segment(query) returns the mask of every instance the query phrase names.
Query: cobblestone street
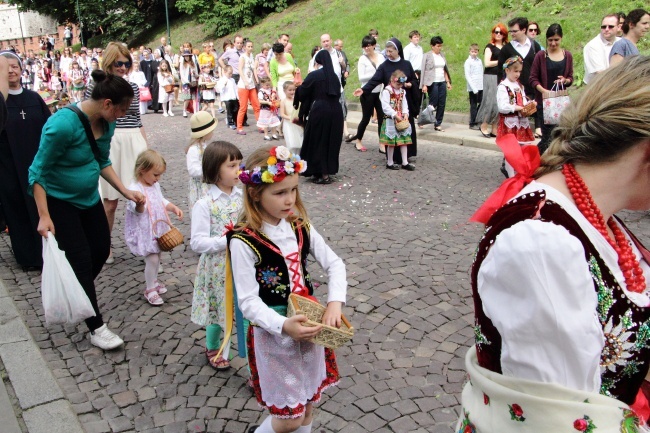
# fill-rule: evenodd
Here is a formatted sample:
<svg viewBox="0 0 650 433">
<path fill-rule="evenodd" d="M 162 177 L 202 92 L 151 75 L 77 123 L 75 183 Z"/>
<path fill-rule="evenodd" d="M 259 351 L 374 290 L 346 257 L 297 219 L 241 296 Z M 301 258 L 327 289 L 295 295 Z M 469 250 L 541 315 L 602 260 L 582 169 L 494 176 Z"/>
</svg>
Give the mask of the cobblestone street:
<svg viewBox="0 0 650 433">
<path fill-rule="evenodd" d="M 342 380 L 339 386 L 326 391 L 315 413 L 314 432 L 451 432 L 456 419 L 461 389 L 465 379 L 464 356 L 473 339 L 473 307 L 468 276 L 474 250 L 481 234 L 481 226 L 467 222 L 474 210 L 504 177 L 498 172 L 502 154 L 492 151 L 431 142 L 420 142 L 415 172 L 385 170 L 375 132 L 366 132 L 367 153 L 357 152 L 352 144 L 342 143 L 340 171 L 332 185 L 315 185 L 301 178 L 300 189 L 312 222 L 346 264 L 349 287 L 345 313 L 357 330 L 352 342 L 337 351 Z M 45 327 L 40 291 L 40 272 L 23 272 L 13 259 L 7 234 L 0 236 L 0 275 L 87 433 L 130 432 L 168 433 L 201 432 L 242 433 L 265 416 L 246 384 L 248 372 L 243 358 L 235 357 L 230 371 L 218 372 L 208 366 L 204 353 L 205 331 L 190 322 L 193 283 L 198 256 L 189 249 L 190 220 L 187 205 L 187 174 L 184 151 L 189 138 L 189 123 L 176 107 L 176 118 L 150 114 L 143 117 L 150 145 L 166 157 L 167 169 L 160 182 L 165 196 L 184 210 L 186 217 L 178 226 L 186 238 L 185 245 L 162 255 L 164 270 L 160 277 L 169 290 L 162 308 L 149 305 L 144 298 L 144 262 L 130 253 L 122 238 L 124 200 L 120 201 L 113 237 L 115 264 L 105 266 L 97 281 L 100 308 L 109 327 L 125 340 L 125 348 L 106 353 L 90 345 L 85 325 Z M 222 114 L 214 137 L 238 144 L 246 158 L 256 147 L 267 144 L 253 126 L 247 129 L 249 135 L 241 136 L 226 128 Z M 623 214 L 638 237 L 647 243 L 650 232 L 647 213 Z M 316 263 L 311 263 L 310 273 L 321 285 L 315 293 L 322 299 L 328 282 Z"/>
</svg>

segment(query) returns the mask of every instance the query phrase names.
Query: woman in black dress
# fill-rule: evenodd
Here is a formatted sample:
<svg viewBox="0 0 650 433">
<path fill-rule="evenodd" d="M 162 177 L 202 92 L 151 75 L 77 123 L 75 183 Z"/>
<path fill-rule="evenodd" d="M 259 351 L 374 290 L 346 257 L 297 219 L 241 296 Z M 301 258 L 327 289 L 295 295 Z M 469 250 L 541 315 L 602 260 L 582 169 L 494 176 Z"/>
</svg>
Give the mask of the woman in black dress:
<svg viewBox="0 0 650 433">
<path fill-rule="evenodd" d="M 387 60 L 380 65 L 372 78 L 361 88 L 355 90 L 354 96 L 360 96 L 365 93 L 370 93 L 378 84 L 389 85 L 391 74 L 397 70 L 401 70 L 405 75 L 407 79 L 405 86 L 406 96 L 409 109 L 409 119 L 412 131 L 412 144 L 408 146 L 408 158 L 417 156 L 417 144 L 415 120 L 419 113 L 419 108 L 421 104 L 421 95 L 417 83 L 417 78 L 410 62 L 404 59 L 404 56 L 401 42 L 396 38 L 392 38 L 385 44 L 385 51 Z M 403 164 L 400 154 L 396 153 L 394 157 L 394 164 Z M 378 116 L 383 116 L 383 113 L 378 112 Z"/>
<path fill-rule="evenodd" d="M 298 87 L 294 100 L 294 105 L 296 109 L 300 103 L 299 118 L 301 122 L 306 123 L 302 147 L 300 155 L 302 159 L 307 161 L 307 169 L 304 175 L 313 177 L 313 182 L 319 184 L 328 184 L 333 182 L 330 175 L 337 174 L 339 166 L 339 156 L 343 131 L 343 113 L 339 100 L 341 92 L 341 84 L 334 71 L 330 53 L 325 50 L 320 50 L 315 57 L 315 64 L 318 69 L 308 74 L 301 86 Z"/>
</svg>

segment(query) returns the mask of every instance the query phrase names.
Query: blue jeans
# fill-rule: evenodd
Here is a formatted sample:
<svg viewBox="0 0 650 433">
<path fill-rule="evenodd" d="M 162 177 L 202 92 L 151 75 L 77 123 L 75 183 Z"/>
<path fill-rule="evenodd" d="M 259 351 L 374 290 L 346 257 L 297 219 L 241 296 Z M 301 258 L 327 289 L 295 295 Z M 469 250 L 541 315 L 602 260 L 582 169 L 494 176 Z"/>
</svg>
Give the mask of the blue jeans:
<svg viewBox="0 0 650 433">
<path fill-rule="evenodd" d="M 440 126 L 443 120 L 446 102 L 447 90 L 447 84 L 444 80 L 443 82 L 435 82 L 428 86 L 428 92 L 429 104 L 436 108 L 436 119 L 435 126 Z M 409 107 L 409 111 L 413 108 Z"/>
</svg>

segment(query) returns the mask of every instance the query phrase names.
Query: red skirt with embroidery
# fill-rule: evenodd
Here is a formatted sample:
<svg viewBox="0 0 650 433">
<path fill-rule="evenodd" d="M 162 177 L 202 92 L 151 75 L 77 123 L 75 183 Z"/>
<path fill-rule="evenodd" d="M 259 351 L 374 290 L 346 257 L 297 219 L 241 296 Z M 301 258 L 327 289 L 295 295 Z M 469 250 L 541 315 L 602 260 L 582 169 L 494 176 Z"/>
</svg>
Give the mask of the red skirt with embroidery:
<svg viewBox="0 0 650 433">
<path fill-rule="evenodd" d="M 535 139 L 532 131 L 530 127 L 508 127 L 505 123 L 506 116 L 499 114 L 499 120 L 497 130 L 497 138 L 503 136 L 507 134 L 514 134 L 517 139 L 519 143 L 534 143 Z"/>
<path fill-rule="evenodd" d="M 247 341 L 247 350 L 249 366 L 254 393 L 258 403 L 263 407 L 267 408 L 272 416 L 285 419 L 290 418 L 298 418 L 304 414 L 306 404 L 311 403 L 319 403 L 322 391 L 338 383 L 340 379 L 335 355 L 333 350 L 325 348 L 325 359 L 326 377 L 323 381 L 314 395 L 303 404 L 299 404 L 295 407 L 289 407 L 287 406 L 279 408 L 273 405 L 269 405 L 263 400 L 254 347 L 254 327 L 250 326 L 248 330 Z"/>
</svg>

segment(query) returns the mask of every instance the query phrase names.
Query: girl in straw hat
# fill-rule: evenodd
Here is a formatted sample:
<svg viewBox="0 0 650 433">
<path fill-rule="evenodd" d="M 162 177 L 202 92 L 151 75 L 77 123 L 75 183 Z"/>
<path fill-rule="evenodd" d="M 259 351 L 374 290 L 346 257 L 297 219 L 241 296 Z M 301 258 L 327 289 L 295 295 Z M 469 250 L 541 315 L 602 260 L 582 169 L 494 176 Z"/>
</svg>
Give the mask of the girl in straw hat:
<svg viewBox="0 0 650 433">
<path fill-rule="evenodd" d="M 202 169 L 202 159 L 204 150 L 213 137 L 213 132 L 217 124 L 217 120 L 211 114 L 201 111 L 192 115 L 190 120 L 191 134 L 191 139 L 186 149 L 186 158 L 187 168 L 189 175 L 189 209 L 191 210 L 198 199 L 204 196 L 207 190 L 205 185 L 202 181 L 203 172 Z"/>
</svg>

